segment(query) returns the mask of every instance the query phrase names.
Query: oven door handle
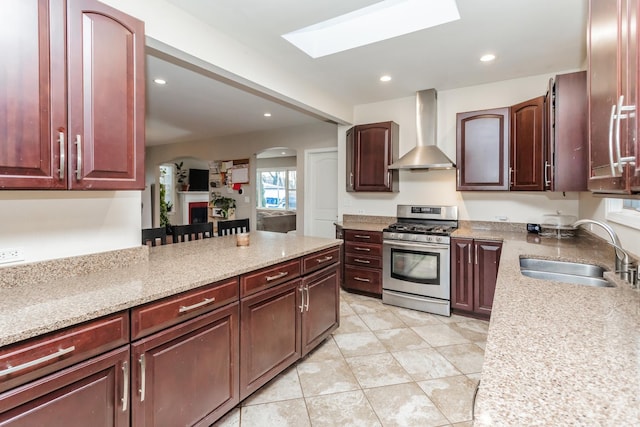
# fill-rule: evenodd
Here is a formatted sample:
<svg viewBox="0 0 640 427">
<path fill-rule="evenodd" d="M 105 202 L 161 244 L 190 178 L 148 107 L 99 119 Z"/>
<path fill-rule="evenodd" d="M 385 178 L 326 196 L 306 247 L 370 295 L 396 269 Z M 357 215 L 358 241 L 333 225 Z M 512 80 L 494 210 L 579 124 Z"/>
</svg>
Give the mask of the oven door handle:
<svg viewBox="0 0 640 427">
<path fill-rule="evenodd" d="M 399 247 L 414 248 L 418 247 L 422 249 L 430 249 L 441 250 L 446 249 L 450 246 L 446 243 L 438 244 L 433 244 L 421 242 L 415 242 L 407 243 L 396 241 L 390 241 L 386 240 L 382 243 L 390 246 Z"/>
</svg>

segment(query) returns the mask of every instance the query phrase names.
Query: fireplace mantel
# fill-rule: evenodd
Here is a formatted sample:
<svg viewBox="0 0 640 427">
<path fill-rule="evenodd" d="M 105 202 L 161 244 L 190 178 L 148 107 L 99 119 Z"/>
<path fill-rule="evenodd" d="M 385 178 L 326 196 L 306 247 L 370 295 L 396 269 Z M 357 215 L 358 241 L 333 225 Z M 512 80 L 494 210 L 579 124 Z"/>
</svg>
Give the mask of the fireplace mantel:
<svg viewBox="0 0 640 427">
<path fill-rule="evenodd" d="M 181 217 L 182 224 L 189 224 L 189 203 L 200 202 L 209 202 L 209 193 L 206 191 L 199 191 L 183 192 L 179 191 L 178 193 L 179 201 L 181 208 L 182 219 Z"/>
</svg>

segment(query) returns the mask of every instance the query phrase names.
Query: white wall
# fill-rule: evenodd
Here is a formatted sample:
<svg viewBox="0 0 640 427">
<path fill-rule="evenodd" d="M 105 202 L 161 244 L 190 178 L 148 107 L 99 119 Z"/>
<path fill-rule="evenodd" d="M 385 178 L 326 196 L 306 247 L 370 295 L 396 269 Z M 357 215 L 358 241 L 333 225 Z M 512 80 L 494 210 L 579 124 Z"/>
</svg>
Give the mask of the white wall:
<svg viewBox="0 0 640 427">
<path fill-rule="evenodd" d="M 106 191 L 102 192 L 66 191 L 0 191 L 0 249 L 21 248 L 25 256 L 24 262 L 32 262 L 140 246 L 141 232 L 141 191 Z"/>
<path fill-rule="evenodd" d="M 523 192 L 456 192 L 456 170 L 410 171 L 400 171 L 399 192 L 390 194 L 360 193 L 347 193 L 345 189 L 345 132 L 348 126 L 341 126 L 339 134 L 339 185 L 341 210 L 338 214 L 357 214 L 395 216 L 397 204 L 441 204 L 458 206 L 460 219 L 467 220 L 498 221 L 499 216 L 509 222 L 538 222 L 543 214 L 560 212 L 578 216 L 579 204 L 579 193 Z M 549 78 L 562 72 L 438 92 L 438 145 L 451 159 L 456 159 L 456 113 L 491 108 L 506 107 L 546 93 Z M 415 96 L 388 101 L 356 106 L 354 110 L 355 123 L 360 124 L 392 120 L 399 124 L 399 150 L 401 156 L 416 145 L 416 121 Z"/>
</svg>

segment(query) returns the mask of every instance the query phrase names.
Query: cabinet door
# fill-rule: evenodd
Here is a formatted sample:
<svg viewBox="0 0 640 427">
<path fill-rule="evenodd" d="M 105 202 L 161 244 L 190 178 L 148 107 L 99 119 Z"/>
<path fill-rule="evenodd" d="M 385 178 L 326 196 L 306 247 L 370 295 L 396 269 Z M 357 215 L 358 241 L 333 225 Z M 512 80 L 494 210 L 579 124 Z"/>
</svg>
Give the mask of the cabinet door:
<svg viewBox="0 0 640 427">
<path fill-rule="evenodd" d="M 614 164 L 617 160 L 616 141 L 616 124 L 615 115 L 622 89 L 620 70 L 623 65 L 621 59 L 623 47 L 620 42 L 622 37 L 621 31 L 623 15 L 622 10 L 622 1 L 591 0 L 589 10 L 588 53 L 589 128 L 590 146 L 590 169 L 589 190 L 596 192 L 625 192 L 627 183 L 624 176 Z M 622 156 L 625 150 L 624 141 L 620 140 L 620 150 Z"/>
<path fill-rule="evenodd" d="M 381 297 L 382 293 L 382 271 L 378 269 L 358 267 L 349 265 L 345 265 L 344 270 L 344 288 L 364 292 Z"/>
<path fill-rule="evenodd" d="M 301 350 L 303 356 L 315 347 L 339 326 L 339 279 L 338 266 L 334 265 L 327 268 L 303 279 L 302 307 Z"/>
<path fill-rule="evenodd" d="M 473 260 L 473 239 L 453 238 L 451 241 L 451 306 L 454 310 L 473 311 L 473 273 L 474 269 Z"/>
<path fill-rule="evenodd" d="M 474 266 L 475 270 L 473 284 L 474 312 L 481 315 L 490 316 L 492 307 L 502 246 L 501 242 L 490 241 L 474 240 Z"/>
<path fill-rule="evenodd" d="M 65 172 L 61 167 L 61 152 L 65 151 L 66 115 L 66 103 L 64 51 L 64 3 L 59 1 L 34 0 L 5 3 L 2 9 L 3 23 L 0 27 L 0 50 L 2 54 L 3 70 L 0 74 L 0 163 L 0 188 L 27 189 L 66 189 Z"/>
<path fill-rule="evenodd" d="M 544 148 L 543 144 L 544 124 L 544 97 L 539 97 L 520 103 L 511 107 L 511 128 L 510 151 L 511 155 L 510 168 L 511 179 L 510 189 L 524 191 L 542 191 L 544 187 Z"/>
<path fill-rule="evenodd" d="M 627 129 L 626 136 L 629 147 L 628 155 L 635 158 L 635 167 L 630 168 L 630 187 L 632 192 L 640 192 L 640 142 L 638 138 L 639 131 L 638 110 L 637 112 L 640 87 L 638 84 L 638 77 L 640 57 L 638 50 L 638 38 L 640 35 L 637 26 L 638 15 L 640 10 L 640 1 L 636 0 L 627 0 L 628 10 L 628 56 L 627 75 L 627 104 L 636 106 L 635 114 L 631 114 L 627 120 Z"/>
<path fill-rule="evenodd" d="M 67 0 L 68 61 L 69 147 L 69 162 L 68 187 L 72 189 L 144 189 L 144 111 L 145 93 L 144 58 L 144 26 L 142 22 L 94 0 Z"/>
<path fill-rule="evenodd" d="M 238 302 L 203 315 L 133 343 L 132 348 L 132 386 L 133 426 L 171 427 L 176 426 L 209 425 L 239 402 L 238 379 L 239 323 Z"/>
<path fill-rule="evenodd" d="M 463 113 L 457 113 L 457 157 L 458 161 L 457 178 L 457 191 L 474 190 L 509 190 L 508 172 L 509 162 L 509 108 L 496 109 Z"/>
<path fill-rule="evenodd" d="M 241 301 L 241 326 L 240 337 L 241 345 L 240 364 L 241 368 L 240 377 L 240 398 L 243 399 L 300 358 L 301 354 L 300 343 L 300 313 L 302 302 L 301 296 L 303 291 L 301 279 L 297 279 L 266 290 L 245 299 Z"/>
<path fill-rule="evenodd" d="M 37 426 L 58 427 L 81 426 L 125 427 L 129 425 L 129 345 L 57 372 L 48 376 L 0 394 L 0 425 L 9 427 L 30 427 Z"/>
<path fill-rule="evenodd" d="M 397 157 L 398 137 L 398 124 L 391 122 L 379 123 L 355 126 L 353 140 L 354 172 L 354 191 L 386 192 L 397 191 L 398 187 L 397 179 L 398 171 L 388 170 L 388 166 L 393 162 L 394 157 Z"/>
<path fill-rule="evenodd" d="M 354 188 L 355 180 L 354 157 L 354 148 L 355 128 L 350 128 L 346 133 L 346 191 L 351 192 L 355 191 L 355 186 Z"/>
</svg>

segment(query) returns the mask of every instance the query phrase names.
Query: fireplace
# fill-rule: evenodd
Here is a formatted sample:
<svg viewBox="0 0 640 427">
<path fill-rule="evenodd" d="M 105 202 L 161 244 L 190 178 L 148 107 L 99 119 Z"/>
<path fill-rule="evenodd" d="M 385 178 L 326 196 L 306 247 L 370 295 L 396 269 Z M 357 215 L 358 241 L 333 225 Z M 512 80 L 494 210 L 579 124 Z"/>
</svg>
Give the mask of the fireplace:
<svg viewBox="0 0 640 427">
<path fill-rule="evenodd" d="M 204 223 L 208 222 L 208 202 L 191 202 L 188 204 L 189 220 L 189 224 Z"/>
</svg>

